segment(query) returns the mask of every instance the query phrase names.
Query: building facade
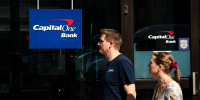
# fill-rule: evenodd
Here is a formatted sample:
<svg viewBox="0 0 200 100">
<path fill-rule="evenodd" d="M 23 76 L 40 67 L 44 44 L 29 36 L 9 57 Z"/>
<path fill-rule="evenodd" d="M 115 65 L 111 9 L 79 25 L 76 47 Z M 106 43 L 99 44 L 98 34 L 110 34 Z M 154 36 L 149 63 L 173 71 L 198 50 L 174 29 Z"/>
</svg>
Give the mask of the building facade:
<svg viewBox="0 0 200 100">
<path fill-rule="evenodd" d="M 21 99 L 36 100 L 60 100 L 64 99 L 69 100 L 99 100 L 101 76 L 104 70 L 107 60 L 104 56 L 98 53 L 98 49 L 97 42 L 99 41 L 100 33 L 100 29 L 105 28 L 112 28 L 118 30 L 122 35 L 123 39 L 123 43 L 120 51 L 129 58 L 130 58 L 134 65 L 136 77 L 137 100 L 151 100 L 154 87 L 157 83 L 155 79 L 148 74 L 148 66 L 149 60 L 152 54 L 157 51 L 166 51 L 171 53 L 177 61 L 182 75 L 181 78 L 181 87 L 183 91 L 184 100 L 196 100 L 200 99 L 200 80 L 199 76 L 200 70 L 199 61 L 200 63 L 199 54 L 199 6 L 200 2 L 197 0 L 118 0 L 0 0 L 0 20 L 1 18 L 0 37 L 0 60 L 0 75 L 1 79 L 0 84 L 0 99 L 15 100 Z M 82 49 L 29 49 L 29 9 L 82 9 L 82 35 Z"/>
</svg>

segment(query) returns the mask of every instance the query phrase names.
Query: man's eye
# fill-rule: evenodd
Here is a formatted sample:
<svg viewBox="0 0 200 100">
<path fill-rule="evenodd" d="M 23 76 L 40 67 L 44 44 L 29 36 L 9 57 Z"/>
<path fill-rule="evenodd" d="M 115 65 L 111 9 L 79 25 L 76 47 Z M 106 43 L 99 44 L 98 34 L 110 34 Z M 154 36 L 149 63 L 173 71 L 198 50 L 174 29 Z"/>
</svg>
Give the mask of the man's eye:
<svg viewBox="0 0 200 100">
<path fill-rule="evenodd" d="M 104 41 L 101 40 L 98 42 L 102 43 Z"/>
</svg>

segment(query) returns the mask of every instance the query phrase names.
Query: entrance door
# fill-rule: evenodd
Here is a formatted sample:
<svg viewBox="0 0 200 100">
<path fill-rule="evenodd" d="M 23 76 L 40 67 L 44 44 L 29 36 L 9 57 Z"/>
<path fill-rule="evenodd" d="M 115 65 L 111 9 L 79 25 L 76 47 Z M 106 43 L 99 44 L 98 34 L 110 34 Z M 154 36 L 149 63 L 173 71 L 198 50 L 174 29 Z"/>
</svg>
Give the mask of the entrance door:
<svg viewBox="0 0 200 100">
<path fill-rule="evenodd" d="M 121 7 L 123 7 L 122 11 L 126 12 L 128 7 L 128 12 L 122 15 L 122 22 L 123 20 L 122 26 L 128 26 L 121 29 L 124 30 L 125 34 L 129 34 L 133 33 L 133 48 L 129 49 L 121 49 L 128 53 L 131 50 L 135 53 L 128 55 L 133 55 L 136 78 L 137 98 L 142 100 L 146 100 L 152 97 L 154 87 L 157 83 L 155 79 L 148 74 L 148 66 L 149 60 L 152 54 L 156 51 L 166 51 L 171 53 L 177 61 L 182 74 L 181 79 L 181 86 L 183 91 L 184 99 L 192 99 L 197 100 L 198 96 L 199 84 L 199 52 L 199 36 L 198 32 L 199 28 L 198 17 L 198 0 L 184 0 L 180 1 L 176 0 L 161 0 L 163 1 L 155 0 L 122 0 L 122 3 Z M 173 34 L 169 35 L 168 31 L 169 32 L 173 32 Z M 129 37 L 130 43 L 132 41 Z M 168 38 L 164 38 L 165 35 Z"/>
</svg>

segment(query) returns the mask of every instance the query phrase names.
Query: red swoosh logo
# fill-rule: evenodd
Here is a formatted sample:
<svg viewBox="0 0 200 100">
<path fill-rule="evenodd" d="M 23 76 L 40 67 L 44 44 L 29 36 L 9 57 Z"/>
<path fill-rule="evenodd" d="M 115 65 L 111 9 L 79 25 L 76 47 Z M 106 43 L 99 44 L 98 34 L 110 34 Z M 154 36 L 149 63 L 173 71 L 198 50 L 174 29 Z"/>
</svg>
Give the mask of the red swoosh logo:
<svg viewBox="0 0 200 100">
<path fill-rule="evenodd" d="M 54 20 L 49 20 L 46 22 L 51 21 L 64 21 L 68 22 L 68 26 L 71 26 L 74 22 L 74 20 L 72 19 L 56 19 Z M 56 33 L 58 33 L 62 31 L 61 29 L 59 32 Z"/>
<path fill-rule="evenodd" d="M 171 36 L 175 33 L 172 31 L 162 31 L 158 32 L 155 33 L 163 33 L 164 32 L 169 33 L 170 37 Z M 167 38 L 163 39 L 166 40 L 166 39 Z"/>
<path fill-rule="evenodd" d="M 74 22 L 74 20 L 72 19 L 56 19 L 54 20 L 49 20 L 46 22 L 51 21 L 64 21 L 68 22 L 68 26 L 71 26 Z"/>
</svg>

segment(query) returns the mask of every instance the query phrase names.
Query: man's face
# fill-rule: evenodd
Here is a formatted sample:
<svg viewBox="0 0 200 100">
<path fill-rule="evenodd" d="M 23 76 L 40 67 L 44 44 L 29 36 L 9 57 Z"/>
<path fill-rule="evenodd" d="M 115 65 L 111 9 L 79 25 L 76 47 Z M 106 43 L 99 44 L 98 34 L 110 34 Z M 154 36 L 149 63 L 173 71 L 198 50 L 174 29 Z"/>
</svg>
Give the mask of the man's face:
<svg viewBox="0 0 200 100">
<path fill-rule="evenodd" d="M 104 54 L 102 55 L 106 55 L 108 53 L 110 46 L 110 42 L 109 42 L 105 40 L 106 34 L 102 34 L 100 38 L 100 40 L 97 44 L 99 47 L 99 53 Z"/>
</svg>

